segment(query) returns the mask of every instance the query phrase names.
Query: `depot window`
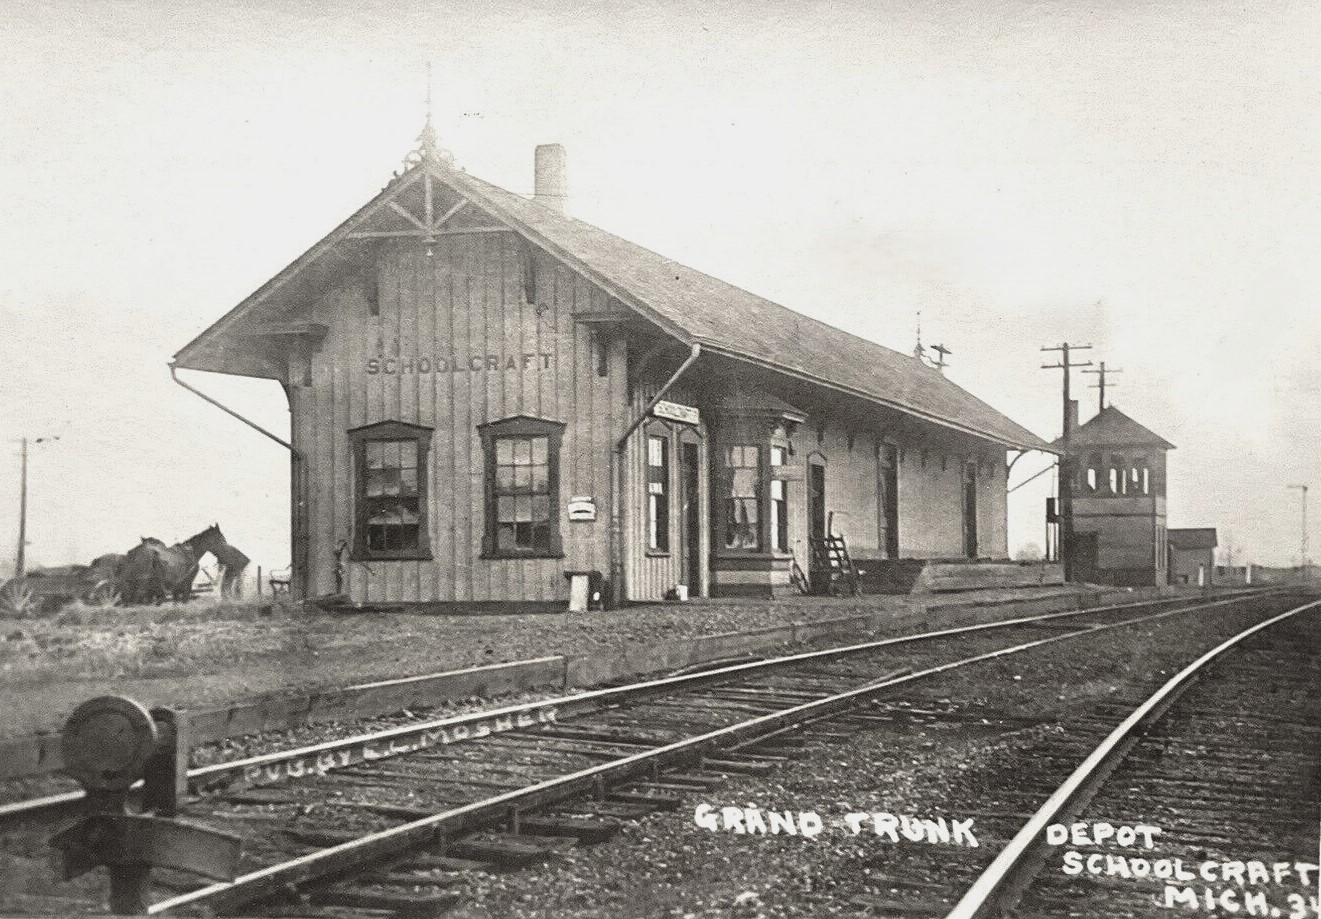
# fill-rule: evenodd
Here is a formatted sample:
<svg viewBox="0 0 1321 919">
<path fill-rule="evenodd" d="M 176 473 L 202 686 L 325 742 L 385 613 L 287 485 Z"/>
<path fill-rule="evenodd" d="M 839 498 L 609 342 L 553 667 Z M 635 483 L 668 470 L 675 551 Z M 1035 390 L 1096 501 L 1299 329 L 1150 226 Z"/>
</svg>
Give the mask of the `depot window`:
<svg viewBox="0 0 1321 919">
<path fill-rule="evenodd" d="M 647 493 L 648 549 L 660 553 L 669 552 L 670 546 L 670 441 L 668 436 L 648 435 L 647 440 Z"/>
<path fill-rule="evenodd" d="M 359 559 L 431 559 L 427 520 L 428 481 L 426 461 L 431 437 L 431 429 L 392 420 L 348 431 L 355 465 L 353 557 Z"/>
<path fill-rule="evenodd" d="M 724 546 L 728 549 L 756 551 L 760 548 L 759 506 L 760 500 L 760 448 L 755 445 L 732 445 L 724 449 L 723 456 L 726 472 L 727 492 L 725 496 L 725 527 Z"/>
<path fill-rule="evenodd" d="M 483 558 L 562 557 L 562 545 L 559 524 L 559 456 L 564 424 L 557 422 L 525 417 L 516 417 L 479 426 L 485 457 L 485 524 Z"/>
<path fill-rule="evenodd" d="M 783 479 L 773 477 L 770 482 L 770 513 L 769 528 L 772 552 L 788 552 L 788 483 Z M 772 477 L 787 463 L 787 451 L 785 447 L 773 445 L 770 449 L 770 463 Z"/>
</svg>

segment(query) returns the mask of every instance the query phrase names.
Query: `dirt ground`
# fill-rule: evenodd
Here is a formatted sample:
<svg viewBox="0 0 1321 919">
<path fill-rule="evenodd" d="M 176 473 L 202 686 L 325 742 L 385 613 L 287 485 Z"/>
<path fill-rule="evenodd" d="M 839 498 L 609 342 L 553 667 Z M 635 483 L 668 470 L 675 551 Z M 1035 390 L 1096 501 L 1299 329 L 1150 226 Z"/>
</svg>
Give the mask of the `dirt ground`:
<svg viewBox="0 0 1321 919">
<path fill-rule="evenodd" d="M 4 737 L 57 728 L 78 703 L 103 693 L 127 694 L 148 705 L 202 707 L 227 703 L 262 694 L 344 686 L 355 683 L 557 654 L 576 655 L 646 643 L 888 610 L 903 631 L 922 627 L 911 611 L 923 604 L 961 604 L 976 596 L 987 600 L 1058 592 L 1039 589 L 916 597 L 815 598 L 644 605 L 619 610 L 575 614 L 443 616 L 402 613 L 332 614 L 279 609 L 265 615 L 256 604 L 209 603 L 123 608 L 73 607 L 46 619 L 0 619 L 0 705 L 6 713 L 0 732 Z M 1014 614 L 1011 605 L 993 607 L 996 616 Z"/>
</svg>

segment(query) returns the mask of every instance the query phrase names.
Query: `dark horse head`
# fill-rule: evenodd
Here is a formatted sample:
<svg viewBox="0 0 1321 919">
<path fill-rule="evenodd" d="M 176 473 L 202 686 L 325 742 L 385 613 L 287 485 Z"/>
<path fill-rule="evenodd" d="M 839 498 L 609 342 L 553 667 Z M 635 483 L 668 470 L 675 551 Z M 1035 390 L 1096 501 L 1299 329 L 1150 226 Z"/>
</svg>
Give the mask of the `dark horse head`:
<svg viewBox="0 0 1321 919">
<path fill-rule="evenodd" d="M 226 546 L 227 542 L 217 523 L 213 524 L 202 531 L 185 540 L 179 545 L 186 546 L 194 552 L 195 556 L 199 557 L 209 551 L 215 554 L 215 548 Z"/>
</svg>

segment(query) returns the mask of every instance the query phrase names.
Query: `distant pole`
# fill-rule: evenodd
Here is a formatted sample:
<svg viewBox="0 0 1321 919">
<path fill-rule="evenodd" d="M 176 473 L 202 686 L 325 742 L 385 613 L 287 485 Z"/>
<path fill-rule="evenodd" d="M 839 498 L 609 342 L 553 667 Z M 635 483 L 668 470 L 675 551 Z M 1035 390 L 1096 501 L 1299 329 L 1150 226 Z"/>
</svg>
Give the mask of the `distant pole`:
<svg viewBox="0 0 1321 919">
<path fill-rule="evenodd" d="M 1301 505 L 1301 533 L 1299 563 L 1305 577 L 1308 562 L 1308 541 L 1307 518 L 1307 497 L 1309 486 L 1305 484 L 1294 484 L 1287 487 L 1291 489 L 1296 489 L 1300 491 Z"/>
<path fill-rule="evenodd" d="M 1074 466 L 1072 454 L 1071 368 L 1091 366 L 1091 362 L 1071 363 L 1071 351 L 1091 349 L 1092 345 L 1071 345 L 1066 342 L 1057 346 L 1040 348 L 1042 352 L 1060 352 L 1061 358 L 1059 363 L 1052 365 L 1042 365 L 1042 369 L 1063 369 L 1063 406 L 1062 441 L 1064 454 L 1060 459 L 1058 481 L 1060 527 L 1058 546 L 1065 582 L 1072 581 L 1073 569 L 1073 507 L 1072 498 Z"/>
<path fill-rule="evenodd" d="M 1083 370 L 1082 373 L 1093 374 L 1098 377 L 1098 383 L 1089 387 L 1099 389 L 1099 399 L 1098 412 L 1106 407 L 1106 393 L 1107 383 L 1112 375 L 1124 372 L 1119 368 L 1108 368 L 1106 362 L 1102 361 L 1097 364 L 1098 369 L 1092 370 Z M 1112 386 L 1117 384 L 1111 383 Z"/>
<path fill-rule="evenodd" d="M 29 444 L 47 442 L 59 439 L 57 435 L 31 439 L 26 437 L 21 438 L 20 504 L 18 543 L 16 557 L 14 577 L 21 577 L 25 574 L 26 566 L 28 465 Z"/>
<path fill-rule="evenodd" d="M 14 576 L 19 579 L 25 575 L 25 569 L 26 522 L 27 514 L 27 475 L 28 453 L 28 437 L 23 437 L 21 441 L 20 507 L 18 541 Z"/>
</svg>

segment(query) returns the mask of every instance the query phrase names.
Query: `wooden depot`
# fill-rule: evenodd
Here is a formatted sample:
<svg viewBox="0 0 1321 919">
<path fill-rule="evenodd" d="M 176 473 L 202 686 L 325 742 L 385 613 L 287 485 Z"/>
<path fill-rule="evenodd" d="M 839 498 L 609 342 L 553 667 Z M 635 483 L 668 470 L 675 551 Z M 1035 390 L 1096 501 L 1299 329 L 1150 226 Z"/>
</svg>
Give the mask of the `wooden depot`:
<svg viewBox="0 0 1321 919">
<path fill-rule="evenodd" d="M 402 172 L 361 209 L 180 351 L 171 368 L 184 370 L 226 373 L 276 381 L 287 396 L 292 422 L 288 441 L 259 428 L 290 452 L 291 594 L 298 597 L 344 596 L 356 608 L 432 607 L 466 612 L 563 611 L 576 588 L 570 572 L 598 572 L 609 603 L 660 601 L 668 596 L 775 596 L 794 592 L 815 545 L 846 547 L 862 588 L 905 591 L 927 561 L 1002 561 L 1007 570 L 1007 452 L 1052 448 L 921 359 L 867 342 L 564 214 L 564 151 L 555 144 L 538 148 L 537 194 L 530 201 L 457 169 L 428 126 Z"/>
</svg>

